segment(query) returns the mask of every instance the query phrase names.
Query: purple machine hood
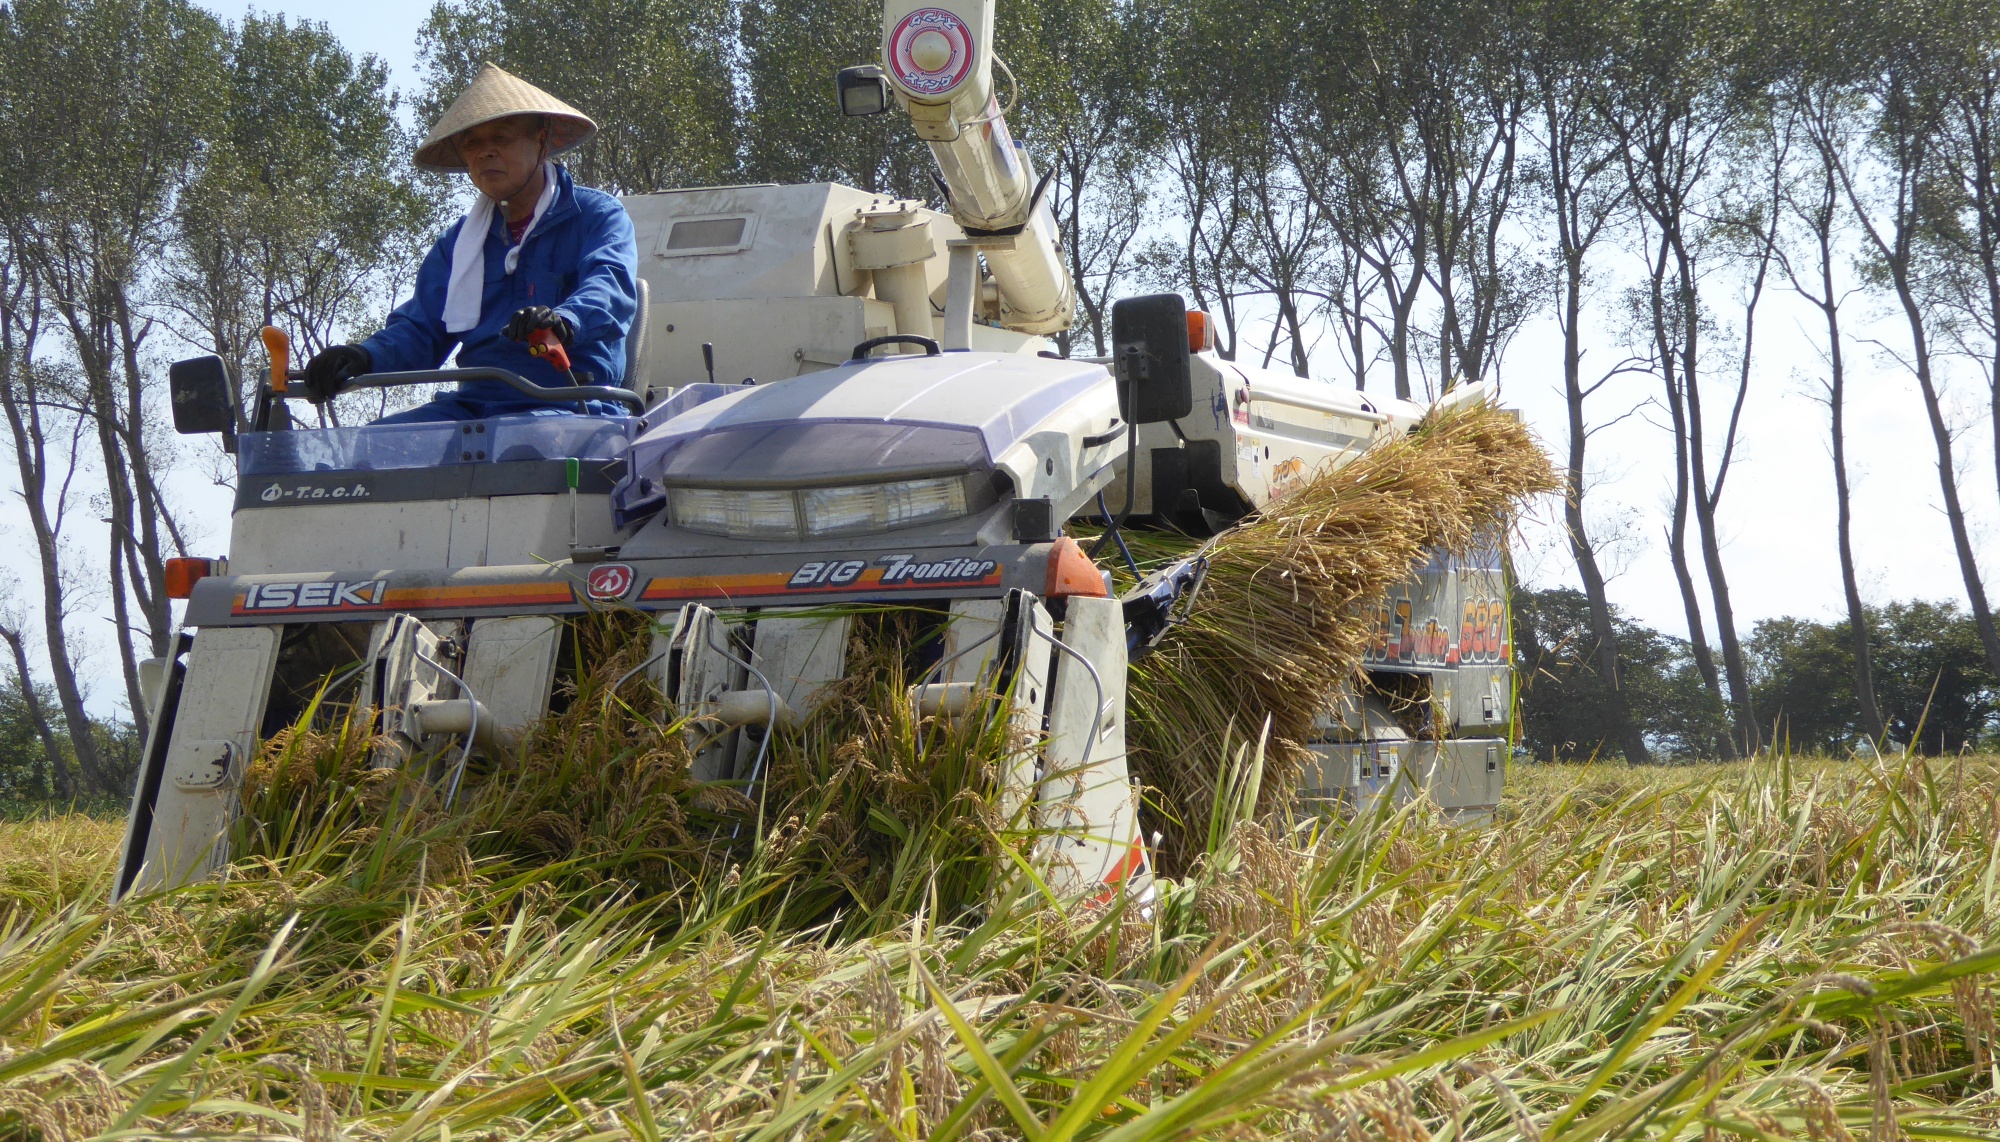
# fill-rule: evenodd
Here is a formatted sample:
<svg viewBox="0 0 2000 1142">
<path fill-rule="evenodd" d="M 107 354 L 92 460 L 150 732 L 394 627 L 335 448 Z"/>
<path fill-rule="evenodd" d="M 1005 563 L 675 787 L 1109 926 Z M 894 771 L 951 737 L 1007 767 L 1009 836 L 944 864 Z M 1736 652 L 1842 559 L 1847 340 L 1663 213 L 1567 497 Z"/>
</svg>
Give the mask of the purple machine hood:
<svg viewBox="0 0 2000 1142">
<path fill-rule="evenodd" d="M 997 459 L 1052 414 L 1111 379 L 1101 364 L 1012 354 L 957 351 L 936 356 L 897 357 L 850 364 L 770 384 L 744 387 L 690 386 L 682 393 L 700 403 L 676 412 L 679 395 L 654 411 L 667 416 L 631 443 L 628 473 L 613 491 L 613 509 L 620 527 L 660 510 L 666 486 L 783 487 L 861 483 L 992 469 Z"/>
</svg>

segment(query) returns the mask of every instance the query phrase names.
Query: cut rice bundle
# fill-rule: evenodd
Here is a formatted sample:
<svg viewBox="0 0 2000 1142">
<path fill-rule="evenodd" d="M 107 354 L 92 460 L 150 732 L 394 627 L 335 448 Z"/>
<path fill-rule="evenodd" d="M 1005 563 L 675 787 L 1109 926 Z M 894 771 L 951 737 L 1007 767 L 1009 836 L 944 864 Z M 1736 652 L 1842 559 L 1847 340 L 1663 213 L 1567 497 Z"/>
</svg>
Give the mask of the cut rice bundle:
<svg viewBox="0 0 2000 1142">
<path fill-rule="evenodd" d="M 1515 416 L 1483 405 L 1428 420 L 1407 436 L 1380 444 L 1346 465 L 1323 473 L 1211 543 L 1208 578 L 1187 619 L 1154 652 L 1133 665 L 1129 686 L 1130 740 L 1135 768 L 1149 790 L 1163 871 L 1182 871 L 1198 850 L 1229 739 L 1254 739 L 1270 724 L 1260 805 L 1266 811 L 1292 803 L 1313 729 L 1342 682 L 1353 676 L 1376 625 L 1376 601 L 1419 569 L 1434 550 L 1466 554 L 1480 537 L 1503 533 L 1527 499 L 1559 489 L 1560 480 L 1540 446 Z M 1152 545 L 1149 554 L 1166 557 L 1194 549 L 1194 540 Z"/>
</svg>

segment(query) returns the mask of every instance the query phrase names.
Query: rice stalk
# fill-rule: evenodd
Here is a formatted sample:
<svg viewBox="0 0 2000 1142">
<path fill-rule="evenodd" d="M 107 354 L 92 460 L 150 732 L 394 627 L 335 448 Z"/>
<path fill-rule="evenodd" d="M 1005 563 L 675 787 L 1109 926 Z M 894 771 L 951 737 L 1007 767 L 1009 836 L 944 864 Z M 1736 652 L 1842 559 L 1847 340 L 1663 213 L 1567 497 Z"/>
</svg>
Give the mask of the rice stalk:
<svg viewBox="0 0 2000 1142">
<path fill-rule="evenodd" d="M 1490 830 L 1436 829 L 1418 805 L 1346 821 L 1236 820 L 1234 864 L 1164 885 L 1158 918 L 1065 913 L 1004 884 L 980 912 L 943 925 L 924 915 L 856 935 L 732 923 L 725 868 L 652 901 L 589 886 L 570 866 L 474 855 L 470 869 L 421 884 L 362 844 L 315 864 L 245 861 L 233 877 L 107 908 L 99 897 L 44 909 L 0 939 L 0 1134 L 89 1138 L 128 1118 L 134 1132 L 304 1137 L 1030 1137 L 1149 1139 L 1211 1137 L 1859 1138 L 1890 1122 L 1908 1137 L 1991 1137 L 2000 1127 L 1981 1001 L 2000 973 L 1993 853 L 2000 834 L 1994 759 L 1862 765 L 1795 760 L 1676 771 L 1565 768 L 1533 772 Z M 688 919 L 681 902 L 698 891 L 722 910 Z"/>
</svg>

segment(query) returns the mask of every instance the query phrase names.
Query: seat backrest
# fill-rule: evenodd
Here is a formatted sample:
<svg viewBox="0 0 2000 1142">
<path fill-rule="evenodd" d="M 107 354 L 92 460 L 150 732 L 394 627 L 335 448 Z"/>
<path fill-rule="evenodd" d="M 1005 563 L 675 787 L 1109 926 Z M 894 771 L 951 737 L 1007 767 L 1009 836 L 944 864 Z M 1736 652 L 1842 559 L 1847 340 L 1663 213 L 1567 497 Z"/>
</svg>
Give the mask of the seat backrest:
<svg viewBox="0 0 2000 1142">
<path fill-rule="evenodd" d="M 648 324 L 649 300 L 649 288 L 644 278 L 635 278 L 637 309 L 627 335 L 625 346 L 625 375 L 624 386 L 645 397 L 648 393 L 647 379 L 643 374 Z"/>
</svg>

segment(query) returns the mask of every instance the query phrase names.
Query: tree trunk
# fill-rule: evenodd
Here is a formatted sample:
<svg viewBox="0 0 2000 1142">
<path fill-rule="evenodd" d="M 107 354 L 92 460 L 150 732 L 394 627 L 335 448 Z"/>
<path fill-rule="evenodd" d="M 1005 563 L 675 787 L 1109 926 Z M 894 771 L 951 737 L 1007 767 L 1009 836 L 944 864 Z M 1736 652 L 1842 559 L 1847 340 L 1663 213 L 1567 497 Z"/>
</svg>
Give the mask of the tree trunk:
<svg viewBox="0 0 2000 1142">
<path fill-rule="evenodd" d="M 1582 507 L 1585 490 L 1585 464 L 1588 430 L 1583 411 L 1585 392 L 1580 380 L 1581 355 L 1576 317 L 1580 308 L 1581 279 L 1579 258 L 1565 285 L 1564 309 L 1569 318 L 1565 327 L 1565 386 L 1569 434 L 1567 471 L 1569 486 L 1564 505 L 1569 542 L 1590 609 L 1598 670 L 1610 685 L 1613 725 L 1627 764 L 1642 765 L 1651 761 L 1649 748 L 1632 717 L 1622 683 L 1618 647 L 1604 578 L 1587 535 Z"/>
<path fill-rule="evenodd" d="M 1833 464 L 1837 499 L 1837 537 L 1845 601 L 1849 616 L 1850 638 L 1855 667 L 1855 686 L 1863 729 L 1878 748 L 1886 733 L 1874 687 L 1868 621 L 1860 595 L 1853 551 L 1851 495 L 1846 465 L 1844 435 L 1844 369 L 1839 346 L 1838 316 L 1829 308 L 1828 321 L 1831 350 L 1829 396 Z"/>
<path fill-rule="evenodd" d="M 1837 542 L 1855 666 L 1856 695 L 1864 731 L 1878 748 L 1885 739 L 1886 730 L 1874 688 L 1868 621 L 1860 594 L 1852 540 L 1852 502 L 1845 450 L 1844 409 L 1844 356 L 1833 272 L 1833 255 L 1830 219 L 1832 207 L 1830 178 L 1824 205 L 1829 224 L 1816 228 L 1822 291 L 1816 301 L 1823 313 L 1827 329 L 1829 357 L 1828 401 L 1830 413 L 1831 453 L 1837 501 Z"/>
<path fill-rule="evenodd" d="M 1826 327 L 1829 376 L 1826 388 L 1830 417 L 1831 455 L 1836 494 L 1837 543 L 1853 658 L 1855 690 L 1862 730 L 1878 748 L 1886 739 L 1886 728 L 1874 687 L 1868 618 L 1860 595 L 1852 538 L 1852 504 L 1845 446 L 1845 384 L 1844 351 L 1839 312 L 1840 296 L 1834 278 L 1834 231 L 1840 188 L 1835 147 L 1842 120 L 1838 113 L 1830 114 L 1815 93 L 1806 90 L 1798 99 L 1799 116 L 1821 163 L 1817 198 L 1805 203 L 1787 197 L 1812 234 L 1818 274 L 1817 294 L 1804 285 L 1788 260 L 1780 260 L 1795 290 L 1820 309 Z"/>
<path fill-rule="evenodd" d="M 1976 223 L 1971 239 L 1984 297 L 1966 297 L 1967 309 L 1975 309 L 1983 303 L 1984 312 L 1974 317 L 1989 338 L 1984 369 L 1989 389 L 1989 430 L 1992 439 L 1995 486 L 2000 490 L 2000 69 L 1990 67 L 1954 101 L 1958 131 L 1946 134 L 1945 161 L 1964 191 Z"/>
<path fill-rule="evenodd" d="M 9 625 L 0 625 L 0 638 L 7 642 L 12 653 L 22 700 L 32 726 L 43 748 L 44 761 L 50 775 L 51 793 L 60 801 L 74 801 L 75 790 L 60 746 L 32 678 L 21 631 Z"/>
<path fill-rule="evenodd" d="M 52 514 L 48 500 L 50 470 L 40 382 L 32 366 L 40 319 L 26 310 L 39 307 L 39 300 L 29 300 L 25 282 L 8 289 L 6 270 L 0 268 L 0 290 L 5 292 L 9 311 L 0 322 L 7 373 L 0 381 L 0 408 L 4 408 L 12 438 L 21 485 L 19 491 L 34 538 L 41 577 L 43 622 L 51 672 L 76 762 L 89 792 L 117 793 L 106 785 L 64 626 L 66 604 L 59 539 L 77 461 L 74 434 Z"/>
<path fill-rule="evenodd" d="M 1670 241 L 1663 233 L 1659 255 L 1649 267 L 1655 355 L 1660 363 L 1674 440 L 1676 474 L 1667 539 L 1670 558 L 1684 610 L 1690 652 L 1707 689 L 1719 704 L 1724 701 L 1720 677 L 1707 636 L 1698 594 L 1687 553 L 1687 525 L 1693 489 L 1693 439 L 1690 427 L 1685 375 L 1678 362 L 1684 341 L 1668 328 L 1692 317 L 1671 318 L 1664 292 L 1664 280 Z M 1734 739 L 1726 735 L 1720 744 L 1725 758 L 1735 759 Z"/>
<path fill-rule="evenodd" d="M 131 568 L 134 589 L 147 622 L 147 633 L 153 658 L 166 656 L 172 638 L 171 603 L 165 592 L 166 543 L 171 540 L 176 554 L 186 556 L 186 544 L 156 480 L 151 452 L 146 441 L 145 377 L 140 357 L 141 344 L 151 327 L 150 320 L 135 331 L 127 297 L 118 295 L 116 312 L 125 382 L 126 409 L 120 435 L 132 476 L 139 527 L 127 552 L 138 566 Z"/>
<path fill-rule="evenodd" d="M 1367 363 L 1365 353 L 1365 322 L 1363 316 L 1364 299 L 1359 279 L 1361 262 L 1357 254 L 1351 258 L 1349 278 L 1343 286 L 1344 293 L 1351 297 L 1352 315 L 1345 323 L 1352 356 L 1355 387 L 1356 392 L 1366 392 Z M 2000 387 L 1996 387 L 1996 394 L 2000 394 Z"/>
<path fill-rule="evenodd" d="M 1731 752 L 1756 753 L 1761 737 L 1756 724 L 1746 666 L 1735 623 L 1726 572 L 1721 559 L 1716 515 L 1749 382 L 1756 305 L 1762 293 L 1768 261 L 1768 245 L 1746 311 L 1744 350 L 1733 412 L 1724 438 L 1722 459 L 1712 483 L 1707 470 L 1708 441 L 1701 403 L 1696 355 L 1698 331 L 1692 261 L 1683 250 L 1678 260 L 1686 342 L 1681 358 L 1688 405 L 1689 445 L 1694 510 L 1723 660 L 1734 737 Z"/>
<path fill-rule="evenodd" d="M 100 455 L 103 464 L 109 510 L 108 576 L 113 614 L 113 628 L 128 705 L 143 733 L 144 705 L 138 676 L 129 593 L 126 580 L 126 554 L 133 535 L 133 500 L 125 454 L 120 445 L 116 422 L 119 403 L 106 371 L 92 380 L 91 386 Z"/>
<path fill-rule="evenodd" d="M 1921 309 L 1906 271 L 1893 273 L 1895 288 L 1913 337 L 1913 362 L 1933 437 L 1943 503 L 1976 628 L 1993 675 L 2000 676 L 2000 639 L 1984 587 L 1957 485 L 1951 432 L 1946 422 L 1932 372 L 1929 347 Z"/>
<path fill-rule="evenodd" d="M 1912 337 L 1912 369 L 1918 381 L 1932 434 L 1942 499 L 1975 626 L 1991 671 L 2000 676 L 2000 639 L 1980 575 L 1956 480 L 1952 435 L 1944 416 L 1931 367 L 1931 353 L 1924 309 L 1913 280 L 1919 228 L 1926 224 L 1918 209 L 1919 188 L 1935 174 L 1930 148 L 1937 123 L 1903 116 L 1915 103 L 1901 76 L 1894 76 L 1887 86 L 1872 95 L 1893 111 L 1881 116 L 1875 126 L 1876 147 L 1885 151 L 1882 164 L 1894 182 L 1893 201 L 1888 204 L 1890 234 L 1872 218 L 1852 172 L 1836 153 L 1828 152 L 1846 197 L 1870 245 L 1886 269 Z"/>
<path fill-rule="evenodd" d="M 1688 627 L 1690 652 L 1708 690 L 1718 701 L 1722 700 L 1721 682 L 1712 651 L 1706 640 L 1705 622 L 1687 554 L 1687 525 L 1691 495 L 1688 429 L 1684 399 L 1679 384 L 1672 379 L 1674 368 L 1670 354 L 1666 370 L 1669 376 L 1667 395 L 1675 439 L 1676 473 L 1670 523 L 1667 535 L 1669 552 Z M 1724 739 L 1725 758 L 1735 758 L 1733 741 Z"/>
<path fill-rule="evenodd" d="M 1584 201 L 1592 182 L 1607 169 L 1609 151 L 1590 157 L 1578 153 L 1574 132 L 1579 113 L 1563 101 L 1564 81 L 1575 77 L 1567 71 L 1536 69 L 1541 114 L 1548 133 L 1549 183 L 1563 276 L 1558 317 L 1563 334 L 1563 360 L 1568 439 L 1567 460 L 1568 493 L 1563 504 L 1569 543 L 1588 604 L 1598 671 L 1610 686 L 1612 729 L 1628 765 L 1650 764 L 1650 750 L 1632 715 L 1622 681 L 1618 646 L 1603 573 L 1587 534 L 1583 508 L 1586 491 L 1586 456 L 1589 432 L 1584 402 L 1603 382 L 1586 388 L 1582 381 L 1581 313 L 1584 289 L 1584 263 L 1588 250 L 1613 214 L 1610 203 L 1599 200 Z"/>
</svg>

